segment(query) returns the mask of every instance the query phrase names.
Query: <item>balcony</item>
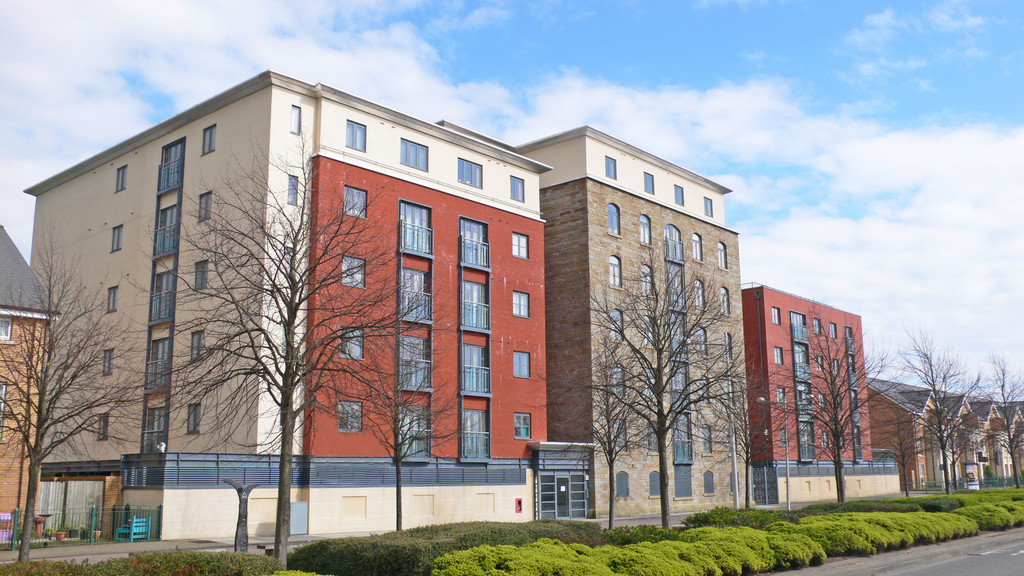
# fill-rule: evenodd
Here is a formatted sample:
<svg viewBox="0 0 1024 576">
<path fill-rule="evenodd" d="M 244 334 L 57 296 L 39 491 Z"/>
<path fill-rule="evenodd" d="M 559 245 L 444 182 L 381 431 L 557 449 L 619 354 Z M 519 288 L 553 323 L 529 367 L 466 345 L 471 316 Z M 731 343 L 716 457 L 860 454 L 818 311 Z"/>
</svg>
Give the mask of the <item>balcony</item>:
<svg viewBox="0 0 1024 576">
<path fill-rule="evenodd" d="M 489 268 L 489 244 L 485 242 L 471 240 L 461 237 L 461 261 L 463 265 L 473 266 L 483 268 Z"/>
<path fill-rule="evenodd" d="M 178 248 L 179 244 L 178 223 L 168 225 L 155 229 L 154 242 L 153 257 L 158 258 L 176 252 Z"/>
<path fill-rule="evenodd" d="M 183 163 L 181 159 L 177 159 L 160 165 L 158 172 L 158 194 L 177 189 L 181 187 L 183 170 Z"/>
<path fill-rule="evenodd" d="M 170 362 L 166 359 L 158 359 L 147 363 L 145 383 L 145 392 L 168 388 L 170 384 Z"/>
<path fill-rule="evenodd" d="M 152 294 L 151 299 L 149 316 L 150 322 L 163 322 L 171 320 L 174 316 L 175 306 L 175 292 L 159 292 Z"/>
<path fill-rule="evenodd" d="M 796 379 L 803 381 L 810 381 L 811 377 L 811 369 L 809 364 L 803 363 L 799 363 L 794 365 L 794 374 Z"/>
<path fill-rule="evenodd" d="M 490 386 L 490 373 L 489 368 L 476 366 L 464 366 L 462 369 L 462 393 L 490 394 Z"/>
<path fill-rule="evenodd" d="M 401 245 L 403 251 L 425 254 L 432 254 L 432 229 L 430 228 L 402 222 Z"/>
<path fill-rule="evenodd" d="M 402 358 L 400 366 L 399 375 L 400 380 L 399 387 L 401 390 L 412 391 L 430 391 L 432 387 L 431 360 Z"/>
<path fill-rule="evenodd" d="M 809 337 L 808 331 L 808 327 L 806 325 L 798 324 L 791 324 L 792 335 L 793 341 L 807 342 Z"/>
<path fill-rule="evenodd" d="M 673 442 L 673 454 L 675 463 L 693 463 L 693 444 L 692 440 L 677 440 Z"/>
<path fill-rule="evenodd" d="M 673 240 L 666 238 L 665 241 L 665 259 L 669 261 L 679 262 L 683 262 L 685 253 L 684 243 L 679 240 Z"/>
<path fill-rule="evenodd" d="M 461 435 L 461 457 L 465 459 L 484 459 L 489 458 L 489 438 L 490 434 L 487 432 L 463 432 Z"/>
<path fill-rule="evenodd" d="M 408 290 L 402 290 L 401 297 L 401 313 L 404 320 L 415 322 L 428 322 L 432 320 L 432 295 L 428 293 Z"/>
<path fill-rule="evenodd" d="M 476 302 L 463 302 L 462 309 L 461 325 L 465 328 L 483 330 L 488 330 L 490 317 L 489 310 L 489 305 Z"/>
</svg>

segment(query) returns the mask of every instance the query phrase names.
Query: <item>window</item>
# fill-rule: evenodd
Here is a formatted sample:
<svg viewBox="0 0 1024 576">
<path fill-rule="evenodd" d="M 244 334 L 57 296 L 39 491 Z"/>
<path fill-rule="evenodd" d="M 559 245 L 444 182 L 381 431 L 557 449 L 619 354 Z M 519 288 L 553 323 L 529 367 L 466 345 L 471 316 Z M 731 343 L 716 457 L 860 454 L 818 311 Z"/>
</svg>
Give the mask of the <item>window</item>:
<svg viewBox="0 0 1024 576">
<path fill-rule="evenodd" d="M 108 288 L 107 311 L 109 313 L 116 312 L 118 304 L 118 294 L 119 286 L 114 286 L 109 288 Z"/>
<path fill-rule="evenodd" d="M 102 375 L 107 376 L 113 374 L 114 362 L 114 349 L 105 349 L 102 354 Z"/>
<path fill-rule="evenodd" d="M 646 296 L 652 294 L 654 290 L 654 281 L 652 267 L 645 265 L 641 265 L 640 270 L 640 286 L 641 294 Z"/>
<path fill-rule="evenodd" d="M 458 161 L 458 181 L 465 184 L 482 189 L 482 166 L 478 164 L 459 158 Z"/>
<path fill-rule="evenodd" d="M 343 358 L 354 359 L 363 360 L 363 329 L 353 328 L 348 329 L 343 329 L 339 334 L 339 355 Z"/>
<path fill-rule="evenodd" d="M 608 232 L 616 235 L 620 234 L 620 211 L 618 206 L 614 204 L 608 204 Z"/>
<path fill-rule="evenodd" d="M 511 175 L 510 180 L 510 199 L 520 202 L 525 202 L 525 184 L 523 179 Z"/>
<path fill-rule="evenodd" d="M 205 331 L 200 330 L 191 332 L 190 353 L 190 360 L 194 361 L 200 358 L 205 352 Z"/>
<path fill-rule="evenodd" d="M 360 258 L 349 256 L 344 256 L 342 263 L 342 277 L 341 281 L 344 286 L 357 287 L 361 288 L 365 287 L 365 260 Z"/>
<path fill-rule="evenodd" d="M 193 286 L 195 290 L 201 290 L 208 287 L 209 263 L 208 260 L 198 261 L 195 265 L 194 280 Z"/>
<path fill-rule="evenodd" d="M 829 336 L 834 339 L 837 338 L 837 325 L 834 323 L 830 323 L 829 326 Z"/>
<path fill-rule="evenodd" d="M 7 341 L 12 340 L 12 330 L 13 322 L 11 318 L 0 318 L 0 340 Z"/>
<path fill-rule="evenodd" d="M 774 349 L 774 360 L 775 364 L 780 365 L 784 365 L 784 352 L 782 347 L 777 347 L 777 345 Z"/>
<path fill-rule="evenodd" d="M 726 244 L 723 242 L 719 242 L 717 246 L 718 263 L 718 267 L 722 269 L 728 269 L 728 250 Z"/>
<path fill-rule="evenodd" d="M 201 408 L 201 404 L 197 403 L 187 405 L 187 410 L 186 433 L 189 434 L 198 434 L 200 431 L 201 416 L 202 412 Z"/>
<path fill-rule="evenodd" d="M 523 292 L 513 291 L 513 315 L 517 317 L 528 318 L 530 313 L 529 306 L 529 294 Z"/>
<path fill-rule="evenodd" d="M 621 264 L 621 260 L 616 256 L 609 256 L 609 283 L 611 287 L 622 287 Z"/>
<path fill-rule="evenodd" d="M 96 437 L 97 441 L 104 441 L 109 439 L 109 413 L 105 413 L 98 416 L 97 421 Z M 2 416 L 1 412 L 0 416 Z"/>
<path fill-rule="evenodd" d="M 644 172 L 644 191 L 650 194 L 655 194 L 655 186 L 654 177 L 652 174 Z"/>
<path fill-rule="evenodd" d="M 652 233 L 651 230 L 651 219 L 646 215 L 640 215 L 640 243 L 647 245 L 651 244 Z"/>
<path fill-rule="evenodd" d="M 719 292 L 720 306 L 720 310 L 723 315 L 729 315 L 731 312 L 731 306 L 730 295 L 729 290 L 725 287 L 721 287 Z"/>
<path fill-rule="evenodd" d="M 821 322 L 819 318 L 813 318 L 812 325 L 813 323 L 813 330 L 815 335 L 821 335 L 822 329 Z"/>
<path fill-rule="evenodd" d="M 339 432 L 360 432 L 362 429 L 362 403 L 355 401 L 340 401 L 338 404 L 338 428 Z"/>
<path fill-rule="evenodd" d="M 781 310 L 777 307 L 772 307 L 771 310 L 772 323 L 776 325 L 781 325 Z"/>
<path fill-rule="evenodd" d="M 527 352 L 513 351 L 513 358 L 514 368 L 513 373 L 514 377 L 521 378 L 530 378 L 530 354 Z"/>
<path fill-rule="evenodd" d="M 212 192 L 207 192 L 199 195 L 198 202 L 197 221 L 201 222 L 209 219 L 212 214 Z"/>
<path fill-rule="evenodd" d="M 428 147 L 403 139 L 401 141 L 401 163 L 408 166 L 424 171 L 428 171 Z"/>
<path fill-rule="evenodd" d="M 215 151 L 216 147 L 216 124 L 203 129 L 202 140 L 202 154 L 204 155 Z"/>
<path fill-rule="evenodd" d="M 301 122 L 302 110 L 299 106 L 292 105 L 291 110 L 291 119 L 290 130 L 292 134 L 300 134 L 302 121 Z"/>
<path fill-rule="evenodd" d="M 367 200 L 367 193 L 363 190 L 346 186 L 344 190 L 344 209 L 346 215 L 362 218 L 366 218 Z"/>
<path fill-rule="evenodd" d="M 123 225 L 119 225 L 112 228 L 111 252 L 115 252 L 121 250 L 122 246 Z"/>
<path fill-rule="evenodd" d="M 347 121 L 346 143 L 346 147 L 360 151 L 365 152 L 366 148 L 366 126 L 352 121 Z"/>
<path fill-rule="evenodd" d="M 699 280 L 694 280 L 693 288 L 694 290 L 694 302 L 696 307 L 702 309 L 705 307 L 705 293 L 703 281 Z"/>
<path fill-rule="evenodd" d="M 532 431 L 531 428 L 531 413 L 514 413 L 514 439 L 530 439 Z"/>
<path fill-rule="evenodd" d="M 613 158 L 605 156 L 605 169 L 606 177 L 612 179 L 617 179 L 617 161 Z"/>
<path fill-rule="evenodd" d="M 516 233 L 512 233 L 512 252 L 514 257 L 529 259 L 529 238 L 527 235 Z"/>
<path fill-rule="evenodd" d="M 704 201 L 704 212 L 707 217 L 714 217 L 713 210 L 713 200 L 705 196 Z"/>
<path fill-rule="evenodd" d="M 675 199 L 675 203 L 681 206 L 684 205 L 684 191 L 683 187 L 676 185 L 674 187 Z"/>
<path fill-rule="evenodd" d="M 127 165 L 119 167 L 116 171 L 115 192 L 120 192 L 126 188 L 127 170 Z"/>
<path fill-rule="evenodd" d="M 611 337 L 615 340 L 622 340 L 624 336 L 624 320 L 622 311 L 618 309 L 611 309 L 609 313 Z"/>
<path fill-rule="evenodd" d="M 697 233 L 692 234 L 692 247 L 693 259 L 696 261 L 703 261 L 703 243 L 701 235 Z"/>
<path fill-rule="evenodd" d="M 299 186 L 299 182 L 298 177 L 289 175 L 288 178 L 287 204 L 296 206 L 298 202 Z"/>
</svg>

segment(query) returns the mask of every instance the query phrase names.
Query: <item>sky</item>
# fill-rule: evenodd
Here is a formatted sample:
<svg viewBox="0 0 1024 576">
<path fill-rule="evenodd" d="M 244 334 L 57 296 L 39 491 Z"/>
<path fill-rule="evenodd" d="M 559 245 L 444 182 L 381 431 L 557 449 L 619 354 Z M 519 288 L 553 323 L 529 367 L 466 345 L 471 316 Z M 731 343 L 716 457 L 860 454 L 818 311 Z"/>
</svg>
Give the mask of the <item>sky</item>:
<svg viewBox="0 0 1024 576">
<path fill-rule="evenodd" d="M 299 3 L 269 0 L 144 2 L 124 1 L 65 2 L 0 0 L 0 220 L 25 255 L 30 253 L 34 200 L 22 190 L 268 68 L 313 83 L 324 83 L 428 120 L 446 119 L 517 145 L 586 123 L 732 188 L 726 199 L 726 222 L 740 233 L 741 280 L 767 285 L 862 315 L 868 350 L 896 350 L 907 343 L 907 330 L 928 332 L 939 346 L 956 350 L 979 372 L 991 353 L 1003 354 L 1019 367 L 1024 360 L 1024 219 L 1024 11 L 1015 0 L 920 0 L 839 2 L 820 0 L 541 1 L 309 0 Z"/>
</svg>

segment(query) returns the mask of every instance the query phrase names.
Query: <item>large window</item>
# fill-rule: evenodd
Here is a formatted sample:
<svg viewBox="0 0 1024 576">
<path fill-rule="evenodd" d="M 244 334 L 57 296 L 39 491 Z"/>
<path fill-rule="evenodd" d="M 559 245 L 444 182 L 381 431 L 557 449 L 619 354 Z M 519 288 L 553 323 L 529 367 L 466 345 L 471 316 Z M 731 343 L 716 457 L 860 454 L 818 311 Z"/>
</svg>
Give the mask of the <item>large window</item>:
<svg viewBox="0 0 1024 576">
<path fill-rule="evenodd" d="M 612 179 L 617 179 L 617 163 L 615 159 L 610 157 L 605 156 L 605 169 L 606 177 Z"/>
<path fill-rule="evenodd" d="M 360 258 L 349 256 L 344 256 L 342 263 L 342 284 L 346 286 L 363 288 L 365 285 L 365 260 Z"/>
<path fill-rule="evenodd" d="M 622 287 L 622 281 L 621 260 L 616 256 L 609 256 L 609 284 L 613 287 Z"/>
<path fill-rule="evenodd" d="M 514 257 L 528 259 L 529 257 L 529 238 L 526 234 L 512 233 L 512 252 Z"/>
<path fill-rule="evenodd" d="M 459 157 L 458 162 L 458 181 L 465 184 L 482 189 L 482 166 Z"/>
<path fill-rule="evenodd" d="M 216 148 L 216 124 L 203 129 L 202 140 L 202 154 L 204 155 L 213 152 Z"/>
<path fill-rule="evenodd" d="M 513 351 L 513 376 L 519 378 L 530 378 L 530 356 L 529 352 Z"/>
<path fill-rule="evenodd" d="M 352 187 L 346 186 L 344 190 L 344 209 L 346 215 L 361 218 L 366 218 L 367 200 L 367 195 L 366 191 Z"/>
<path fill-rule="evenodd" d="M 362 403 L 355 401 L 340 401 L 338 404 L 338 428 L 339 432 L 360 432 L 362 429 Z"/>
<path fill-rule="evenodd" d="M 525 183 L 523 179 L 511 175 L 510 180 L 510 199 L 520 202 L 525 202 Z"/>
<path fill-rule="evenodd" d="M 652 235 L 651 228 L 651 219 L 646 215 L 640 215 L 640 243 L 647 245 L 651 244 Z"/>
<path fill-rule="evenodd" d="M 701 235 L 697 233 L 692 233 L 692 253 L 694 261 L 703 261 L 703 241 Z"/>
<path fill-rule="evenodd" d="M 364 152 L 366 149 L 366 126 L 349 120 L 347 121 L 346 140 L 346 146 L 349 148 Z"/>
<path fill-rule="evenodd" d="M 529 318 L 530 314 L 530 299 L 528 293 L 513 291 L 513 315 L 517 317 Z"/>
<path fill-rule="evenodd" d="M 644 190 L 646 193 L 653 194 L 655 193 L 655 183 L 653 174 L 648 173 L 644 172 Z"/>
<path fill-rule="evenodd" d="M 532 416 L 530 413 L 514 413 L 514 438 L 527 440 L 531 438 L 532 432 L 531 422 Z"/>
<path fill-rule="evenodd" d="M 618 206 L 614 204 L 608 204 L 608 230 L 610 233 L 618 235 L 621 231 L 620 222 L 620 211 Z"/>
<path fill-rule="evenodd" d="M 424 171 L 428 171 L 428 147 L 403 139 L 401 141 L 401 156 L 400 160 L 402 164 L 408 166 Z"/>
</svg>

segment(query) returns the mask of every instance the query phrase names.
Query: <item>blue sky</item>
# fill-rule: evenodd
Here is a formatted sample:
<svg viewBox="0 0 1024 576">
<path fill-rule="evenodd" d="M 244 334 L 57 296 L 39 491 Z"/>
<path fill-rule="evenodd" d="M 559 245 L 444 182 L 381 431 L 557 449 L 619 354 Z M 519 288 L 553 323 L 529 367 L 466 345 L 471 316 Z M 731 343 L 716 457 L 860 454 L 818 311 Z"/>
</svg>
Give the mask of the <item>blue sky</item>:
<svg viewBox="0 0 1024 576">
<path fill-rule="evenodd" d="M 979 371 L 991 351 L 1021 359 L 1024 335 L 1010 319 L 1024 319 L 1024 11 L 1012 0 L 966 0 L 825 2 L 818 0 L 699 0 L 675 2 L 621 2 L 372 0 L 285 2 L 270 0 L 226 2 L 191 0 L 159 4 L 122 1 L 52 5 L 0 0 L 0 219 L 25 253 L 30 249 L 33 200 L 21 190 L 263 70 L 271 69 L 312 82 L 323 82 L 430 120 L 448 119 L 517 144 L 587 123 L 731 187 L 725 218 L 741 235 L 742 281 L 763 283 L 862 314 L 869 339 L 881 348 L 903 345 L 905 329 L 925 329 L 942 345 L 961 351 Z"/>
</svg>

